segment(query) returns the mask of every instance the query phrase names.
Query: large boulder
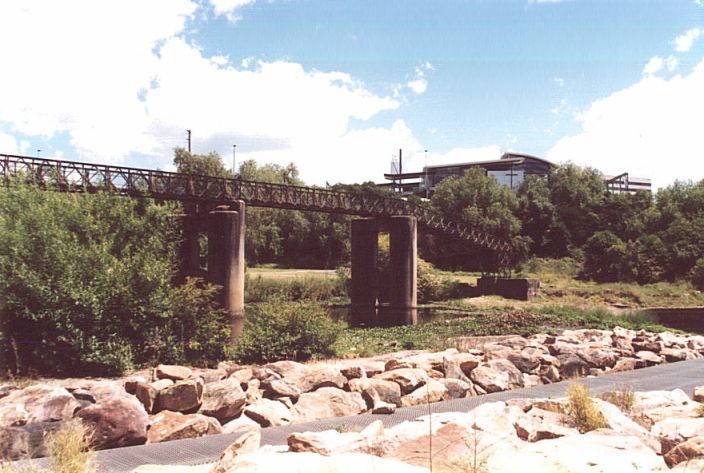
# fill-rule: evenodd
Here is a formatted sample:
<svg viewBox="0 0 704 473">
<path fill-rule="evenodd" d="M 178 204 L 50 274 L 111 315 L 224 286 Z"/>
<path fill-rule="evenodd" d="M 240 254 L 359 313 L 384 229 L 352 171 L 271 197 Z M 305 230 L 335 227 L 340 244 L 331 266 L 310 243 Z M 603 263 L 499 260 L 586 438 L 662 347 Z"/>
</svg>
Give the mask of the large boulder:
<svg viewBox="0 0 704 473">
<path fill-rule="evenodd" d="M 384 428 L 381 421 L 375 421 L 360 432 L 346 432 L 342 433 L 335 430 L 331 430 L 319 432 L 312 432 L 294 433 L 290 435 L 287 440 L 289 451 L 296 452 L 311 452 L 326 455 L 354 452 L 365 453 L 372 453 L 374 442 L 378 440 L 384 433 Z"/>
<path fill-rule="evenodd" d="M 356 392 L 361 393 L 370 388 L 374 389 L 377 393 L 382 401 L 400 406 L 401 402 L 401 389 L 399 384 L 395 382 L 376 378 L 360 378 L 358 379 L 351 379 L 349 382 L 349 388 L 351 392 Z"/>
<path fill-rule="evenodd" d="M 220 456 L 216 465 L 209 473 L 226 473 L 230 471 L 236 458 L 241 455 L 254 453 L 259 449 L 261 438 L 261 430 L 258 428 L 253 428 L 244 431 L 234 442 L 230 444 Z"/>
<path fill-rule="evenodd" d="M 494 359 L 481 364 L 472 371 L 470 375 L 471 380 L 488 392 L 496 392 L 523 386 L 523 377 L 521 372 L 510 361 L 501 359 Z"/>
<path fill-rule="evenodd" d="M 346 392 L 336 388 L 324 387 L 312 392 L 302 394 L 292 410 L 293 417 L 295 422 L 304 422 L 336 417 L 355 415 L 363 412 L 367 410 L 367 405 L 360 393 L 354 392 Z"/>
<path fill-rule="evenodd" d="M 347 378 L 334 366 L 325 364 L 313 365 L 306 365 L 291 361 L 281 361 L 269 364 L 264 367 L 273 371 L 279 375 L 289 384 L 294 386 L 299 389 L 302 393 L 311 391 L 323 387 L 336 387 L 342 389 L 347 383 Z"/>
<path fill-rule="evenodd" d="M 19 390 L 13 390 L 0 399 L 0 426 L 16 426 L 30 423 L 62 421 L 71 419 L 81 405 L 66 389 L 49 385 L 39 384 Z"/>
<path fill-rule="evenodd" d="M 496 450 L 486 457 L 483 466 L 485 470 L 494 473 L 512 473 L 517 471 L 544 472 L 610 472 L 629 473 L 662 472 L 667 471 L 663 458 L 642 444 L 638 438 L 615 433 L 609 430 L 601 429 L 582 435 L 570 435 L 521 445 L 519 449 L 512 445 L 505 447 L 499 443 Z"/>
<path fill-rule="evenodd" d="M 665 460 L 670 467 L 683 462 L 700 457 L 704 457 L 704 436 L 699 436 L 688 439 L 674 447 L 664 455 Z"/>
<path fill-rule="evenodd" d="M 662 445 L 662 452 L 665 453 L 669 451 L 679 444 L 693 437 L 704 436 L 704 418 L 670 418 L 659 421 L 654 424 L 650 431 L 653 435 L 659 439 Z"/>
<path fill-rule="evenodd" d="M 259 401 L 246 407 L 242 413 L 257 422 L 260 426 L 264 427 L 286 425 L 291 423 L 293 416 L 290 410 L 282 402 L 266 399 L 260 399 Z"/>
<path fill-rule="evenodd" d="M 202 403 L 199 412 L 204 415 L 216 418 L 221 422 L 226 422 L 240 415 L 245 404 L 245 392 L 241 389 L 240 384 L 237 379 L 231 378 L 206 384 L 204 390 Z"/>
<path fill-rule="evenodd" d="M 179 381 L 172 385 L 160 391 L 157 400 L 157 411 L 166 410 L 177 412 L 188 413 L 196 412 L 201 404 L 203 397 L 204 383 L 199 379 L 190 379 Z"/>
<path fill-rule="evenodd" d="M 447 390 L 446 398 L 450 399 L 454 399 L 466 397 L 468 395 L 477 395 L 473 391 L 471 381 L 468 380 L 466 381 L 459 379 L 451 379 L 445 378 L 443 379 L 438 379 L 437 381 L 444 385 Z"/>
<path fill-rule="evenodd" d="M 525 414 L 517 417 L 514 422 L 514 426 L 517 434 L 520 439 L 530 442 L 535 442 L 547 439 L 559 438 L 568 435 L 575 435 L 579 433 L 575 428 L 570 427 L 569 419 L 566 415 L 537 408 L 532 408 Z"/>
<path fill-rule="evenodd" d="M 448 390 L 443 383 L 433 379 L 429 379 L 426 384 L 417 388 L 413 391 L 405 396 L 401 397 L 401 407 L 408 407 L 423 404 L 438 402 L 446 398 Z"/>
<path fill-rule="evenodd" d="M 79 411 L 77 415 L 92 433 L 92 443 L 94 447 L 100 449 L 121 447 L 142 444 L 147 438 L 147 430 L 149 423 L 149 417 L 142 404 L 135 398 L 126 394 L 118 397 L 103 399 L 94 404 Z"/>
<path fill-rule="evenodd" d="M 408 394 L 424 384 L 429 380 L 429 376 L 425 370 L 417 368 L 402 368 L 389 371 L 377 375 L 373 378 L 395 382 L 400 386 L 402 394 Z"/>
<path fill-rule="evenodd" d="M 184 414 L 177 412 L 167 411 L 163 411 L 151 417 L 151 424 L 148 432 L 147 443 L 149 444 L 181 439 L 193 438 L 222 433 L 222 427 L 216 419 L 199 414 Z"/>
<path fill-rule="evenodd" d="M 47 435 L 66 426 L 69 421 L 62 421 L 60 422 L 40 422 L 27 424 L 22 426 L 4 427 L 0 427 L 0 465 L 5 461 L 11 461 L 35 457 L 41 457 L 49 455 L 49 449 L 46 441 Z"/>
<path fill-rule="evenodd" d="M 161 364 L 163 365 L 158 365 L 155 369 L 155 374 L 156 378 L 161 379 L 170 379 L 174 381 L 184 380 L 190 377 L 193 373 L 191 369 L 186 367 L 175 365 L 165 365 Z"/>
</svg>

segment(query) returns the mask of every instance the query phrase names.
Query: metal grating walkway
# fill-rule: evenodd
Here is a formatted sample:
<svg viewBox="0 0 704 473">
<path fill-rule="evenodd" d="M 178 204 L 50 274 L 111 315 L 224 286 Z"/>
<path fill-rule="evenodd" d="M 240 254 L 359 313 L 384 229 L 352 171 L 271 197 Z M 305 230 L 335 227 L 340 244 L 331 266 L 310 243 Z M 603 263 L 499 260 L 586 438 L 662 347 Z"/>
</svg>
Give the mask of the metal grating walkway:
<svg viewBox="0 0 704 473">
<path fill-rule="evenodd" d="M 100 472 L 129 472 L 141 464 L 177 464 L 192 465 L 214 462 L 220 454 L 239 434 L 235 433 L 174 441 L 159 444 L 135 446 L 95 452 Z M 633 371 L 609 374 L 598 377 L 578 380 L 590 388 L 593 393 L 599 394 L 625 384 L 637 391 L 683 389 L 689 396 L 695 386 L 704 385 L 704 358 L 656 366 Z M 387 428 L 430 413 L 428 405 L 399 408 L 394 415 L 376 415 L 368 414 L 262 429 L 262 445 L 285 445 L 288 435 L 294 432 L 327 430 L 342 426 L 353 427 L 363 427 L 380 418 Z M 558 383 L 436 403 L 430 404 L 430 412 L 435 413 L 461 411 L 468 411 L 483 403 L 519 398 L 563 397 L 572 381 L 564 381 Z M 44 466 L 47 460 L 43 459 L 33 462 Z"/>
</svg>

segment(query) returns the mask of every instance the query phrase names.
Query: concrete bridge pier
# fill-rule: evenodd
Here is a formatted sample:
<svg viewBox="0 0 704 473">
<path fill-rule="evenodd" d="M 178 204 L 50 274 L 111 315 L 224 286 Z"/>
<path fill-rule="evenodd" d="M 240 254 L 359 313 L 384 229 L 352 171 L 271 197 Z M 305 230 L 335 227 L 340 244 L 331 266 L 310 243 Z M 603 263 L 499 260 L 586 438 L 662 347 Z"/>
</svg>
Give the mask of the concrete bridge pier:
<svg viewBox="0 0 704 473">
<path fill-rule="evenodd" d="M 214 284 L 222 286 L 220 297 L 221 304 L 230 315 L 232 340 L 236 341 L 242 333 L 244 325 L 244 276 L 245 260 L 244 249 L 245 227 L 245 205 L 243 201 L 239 201 L 231 206 L 219 206 L 208 214 L 207 230 L 208 234 L 208 281 Z"/>
<path fill-rule="evenodd" d="M 390 306 L 392 318 L 392 323 L 412 325 L 417 323 L 418 319 L 417 310 L 417 219 L 413 216 L 392 216 L 390 220 L 390 267 L 391 277 Z"/>
<path fill-rule="evenodd" d="M 351 304 L 351 324 L 358 325 L 373 323 L 376 318 L 376 308 L 379 289 L 377 267 L 379 223 L 377 219 L 371 218 L 354 218 L 351 223 L 351 286 L 350 290 Z"/>
<path fill-rule="evenodd" d="M 200 266 L 200 255 L 199 232 L 200 232 L 199 217 L 194 214 L 187 214 L 182 216 L 183 239 L 180 249 L 180 262 L 178 278 L 179 282 L 185 282 L 187 277 L 197 277 L 201 275 Z"/>
</svg>

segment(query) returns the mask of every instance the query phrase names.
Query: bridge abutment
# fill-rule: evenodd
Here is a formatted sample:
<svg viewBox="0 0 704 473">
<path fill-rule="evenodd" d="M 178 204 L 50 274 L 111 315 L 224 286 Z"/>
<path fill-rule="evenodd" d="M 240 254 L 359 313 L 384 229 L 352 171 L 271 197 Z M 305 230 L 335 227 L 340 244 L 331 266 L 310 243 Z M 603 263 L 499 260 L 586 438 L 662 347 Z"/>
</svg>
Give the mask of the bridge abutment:
<svg viewBox="0 0 704 473">
<path fill-rule="evenodd" d="M 377 300 L 379 290 L 377 268 L 379 221 L 373 218 L 354 218 L 351 223 L 351 286 L 350 290 L 352 321 L 354 325 L 367 324 L 375 320 Z"/>
<path fill-rule="evenodd" d="M 220 294 L 220 301 L 223 307 L 230 314 L 232 340 L 234 341 L 241 335 L 244 324 L 244 273 L 245 263 L 244 248 L 245 226 L 245 203 L 240 201 L 230 206 L 220 206 L 208 214 L 207 228 L 208 236 L 208 281 L 214 284 L 222 286 Z"/>
<path fill-rule="evenodd" d="M 413 216 L 393 216 L 390 220 L 390 271 L 391 275 L 390 306 L 394 324 L 417 324 L 417 219 Z"/>
</svg>

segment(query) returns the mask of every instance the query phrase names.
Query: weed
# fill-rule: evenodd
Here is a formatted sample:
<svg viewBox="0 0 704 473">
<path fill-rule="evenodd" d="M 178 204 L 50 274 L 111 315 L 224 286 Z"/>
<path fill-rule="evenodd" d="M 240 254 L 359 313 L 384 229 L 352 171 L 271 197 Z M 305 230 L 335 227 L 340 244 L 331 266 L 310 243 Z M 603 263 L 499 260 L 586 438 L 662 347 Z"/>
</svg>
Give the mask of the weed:
<svg viewBox="0 0 704 473">
<path fill-rule="evenodd" d="M 614 390 L 606 392 L 601 395 L 601 399 L 617 406 L 622 411 L 626 413 L 632 409 L 635 402 L 635 395 L 631 386 L 626 384 L 617 386 Z"/>
<path fill-rule="evenodd" d="M 701 404 L 698 409 L 697 412 L 697 417 L 701 417 L 700 418 L 704 417 L 704 404 Z"/>
<path fill-rule="evenodd" d="M 53 473 L 90 473 L 95 471 L 92 453 L 90 447 L 90 439 L 92 435 L 80 422 L 71 422 L 65 427 L 51 434 L 49 440 L 51 454 L 53 461 Z"/>
<path fill-rule="evenodd" d="M 603 415 L 594 404 L 587 387 L 578 383 L 573 383 L 568 390 L 568 401 L 567 414 L 580 433 L 584 433 L 601 428 L 608 428 L 609 425 Z"/>
</svg>

